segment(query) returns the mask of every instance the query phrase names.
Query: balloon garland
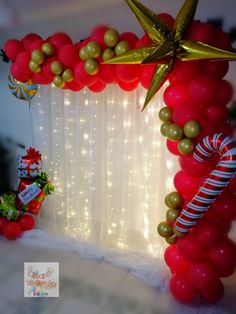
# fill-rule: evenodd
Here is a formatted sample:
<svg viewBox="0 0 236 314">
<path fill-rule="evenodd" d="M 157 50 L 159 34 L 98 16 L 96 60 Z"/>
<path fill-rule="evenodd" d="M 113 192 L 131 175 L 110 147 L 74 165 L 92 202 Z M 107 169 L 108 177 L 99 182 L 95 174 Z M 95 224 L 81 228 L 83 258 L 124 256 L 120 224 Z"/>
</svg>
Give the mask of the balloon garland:
<svg viewBox="0 0 236 314">
<path fill-rule="evenodd" d="M 140 38 L 129 32 L 120 34 L 117 30 L 102 26 L 95 27 L 89 38 L 74 44 L 68 35 L 63 33 L 56 33 L 45 40 L 36 34 L 28 34 L 22 40 L 12 39 L 5 43 L 4 52 L 12 62 L 11 73 L 16 83 L 25 82 L 29 84 L 53 84 L 58 87 L 78 92 L 87 86 L 91 92 L 101 92 L 109 84 L 117 84 L 125 91 L 134 90 L 139 83 L 148 91 L 144 109 L 167 78 L 170 84 L 164 91 L 164 102 L 166 106 L 160 110 L 159 117 L 162 123 L 160 131 L 166 139 L 166 145 L 170 153 L 178 157 L 181 170 L 173 177 L 176 190 L 166 196 L 165 201 L 167 206 L 166 219 L 158 225 L 158 233 L 170 244 L 165 251 L 164 258 L 172 273 L 172 277 L 169 284 L 171 293 L 181 302 L 192 302 L 198 295 L 210 302 L 216 302 L 223 296 L 224 288 L 220 278 L 228 277 L 234 272 L 236 265 L 236 246 L 228 237 L 231 223 L 236 217 L 235 202 L 235 157 L 229 158 L 231 182 L 211 205 L 202 195 L 197 195 L 207 178 L 217 171 L 217 184 L 226 166 L 219 161 L 219 157 L 216 153 L 208 160 L 203 159 L 198 150 L 223 149 L 223 158 L 225 158 L 224 144 L 232 133 L 228 120 L 227 106 L 233 96 L 233 89 L 230 83 L 224 78 L 228 71 L 229 64 L 227 60 L 236 60 L 236 54 L 231 52 L 231 41 L 229 35 L 207 23 L 193 20 L 198 0 L 186 0 L 175 21 L 169 14 L 156 14 L 135 0 L 126 0 L 147 34 Z M 193 227 L 191 223 L 191 230 L 182 237 L 183 229 L 183 214 L 189 216 L 189 209 L 196 194 L 199 202 L 206 202 L 209 209 Z M 5 222 L 0 220 L 0 231 Z M 19 93 L 13 92 L 16 97 L 21 98 Z M 6 199 L 7 203 L 12 204 L 12 199 Z M 219 170 L 217 164 L 224 167 Z M 225 135 L 214 135 L 219 132 Z M 223 145 L 218 144 L 219 138 Z"/>
<path fill-rule="evenodd" d="M 43 201 L 46 195 L 50 195 L 54 190 L 54 186 L 49 182 L 47 174 L 42 171 L 42 165 L 41 154 L 33 148 L 29 148 L 26 155 L 18 157 L 18 170 L 19 186 L 17 192 L 6 193 L 1 196 L 0 203 L 0 234 L 2 234 L 9 240 L 15 240 L 20 236 L 22 232 L 33 229 L 35 225 L 35 221 L 32 215 L 38 215 Z"/>
</svg>

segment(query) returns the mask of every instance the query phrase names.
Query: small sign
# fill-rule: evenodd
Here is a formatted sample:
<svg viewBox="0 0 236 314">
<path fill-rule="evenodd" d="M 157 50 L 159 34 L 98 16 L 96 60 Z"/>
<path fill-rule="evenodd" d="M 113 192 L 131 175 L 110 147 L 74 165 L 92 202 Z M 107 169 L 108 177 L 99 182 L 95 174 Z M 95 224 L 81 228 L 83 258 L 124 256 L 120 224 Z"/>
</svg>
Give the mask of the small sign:
<svg viewBox="0 0 236 314">
<path fill-rule="evenodd" d="M 28 204 L 28 203 L 36 197 L 41 191 L 41 190 L 37 184 L 33 183 L 25 189 L 20 193 L 18 195 L 19 198 L 24 205 Z"/>
<path fill-rule="evenodd" d="M 24 262 L 24 297 L 59 297 L 59 262 Z"/>
</svg>

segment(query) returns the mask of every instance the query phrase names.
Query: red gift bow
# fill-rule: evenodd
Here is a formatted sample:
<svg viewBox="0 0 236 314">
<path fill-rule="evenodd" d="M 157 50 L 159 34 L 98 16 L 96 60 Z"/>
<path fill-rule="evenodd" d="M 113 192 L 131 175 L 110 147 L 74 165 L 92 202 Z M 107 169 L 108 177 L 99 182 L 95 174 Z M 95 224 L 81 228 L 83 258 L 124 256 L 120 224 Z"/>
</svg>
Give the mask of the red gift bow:
<svg viewBox="0 0 236 314">
<path fill-rule="evenodd" d="M 41 156 L 40 152 L 31 147 L 29 149 L 28 148 L 26 152 L 28 153 L 26 155 L 22 157 L 23 161 L 25 158 L 26 160 L 30 160 L 30 163 L 37 163 L 41 160 Z"/>
</svg>

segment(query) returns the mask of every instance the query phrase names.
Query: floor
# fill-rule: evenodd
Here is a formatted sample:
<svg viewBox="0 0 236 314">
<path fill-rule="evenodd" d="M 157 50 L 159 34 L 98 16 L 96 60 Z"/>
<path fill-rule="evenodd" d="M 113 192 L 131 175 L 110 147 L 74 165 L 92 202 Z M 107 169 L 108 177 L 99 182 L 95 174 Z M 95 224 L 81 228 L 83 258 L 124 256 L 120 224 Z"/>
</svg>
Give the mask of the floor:
<svg viewBox="0 0 236 314">
<path fill-rule="evenodd" d="M 86 260 L 72 253 L 58 252 L 42 249 L 33 249 L 25 246 L 17 242 L 11 242 L 4 240 L 1 236 L 0 241 L 0 313 L 9 314 L 49 314 L 53 313 L 62 314 L 166 314 L 212 313 L 216 314 L 223 313 L 236 313 L 236 303 L 233 302 L 236 295 L 236 274 L 225 282 L 226 288 L 226 294 L 224 299 L 215 307 L 205 304 L 188 306 L 184 306 L 174 301 L 169 294 L 160 292 L 132 275 L 127 271 L 122 270 L 102 261 Z M 23 264 L 25 261 L 30 262 L 60 262 L 60 298 L 23 298 Z"/>
</svg>

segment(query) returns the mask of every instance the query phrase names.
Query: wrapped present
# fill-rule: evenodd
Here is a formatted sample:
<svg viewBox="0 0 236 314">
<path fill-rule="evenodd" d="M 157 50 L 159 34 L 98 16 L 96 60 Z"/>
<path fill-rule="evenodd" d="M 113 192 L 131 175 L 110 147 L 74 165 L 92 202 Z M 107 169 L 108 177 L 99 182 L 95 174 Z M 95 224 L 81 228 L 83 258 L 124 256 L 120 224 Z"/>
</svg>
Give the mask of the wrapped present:
<svg viewBox="0 0 236 314">
<path fill-rule="evenodd" d="M 41 173 L 41 174 L 37 176 L 30 180 L 28 179 L 21 179 L 19 185 L 17 198 L 16 203 L 18 209 L 23 212 L 27 212 L 35 215 L 39 215 L 38 214 L 45 196 L 51 194 L 51 193 L 54 189 L 53 185 L 48 181 L 48 177 L 46 173 Z"/>
<path fill-rule="evenodd" d="M 0 216 L 7 218 L 9 220 L 16 220 L 21 214 L 20 210 L 17 208 L 16 203 L 16 195 L 12 193 L 10 194 L 4 194 L 1 196 L 0 203 Z"/>
<path fill-rule="evenodd" d="M 17 162 L 17 172 L 18 178 L 21 178 L 30 179 L 37 176 L 41 174 L 42 168 L 42 162 L 41 155 L 38 151 L 31 147 L 27 150 L 27 154 L 24 156 L 19 156 Z"/>
</svg>

